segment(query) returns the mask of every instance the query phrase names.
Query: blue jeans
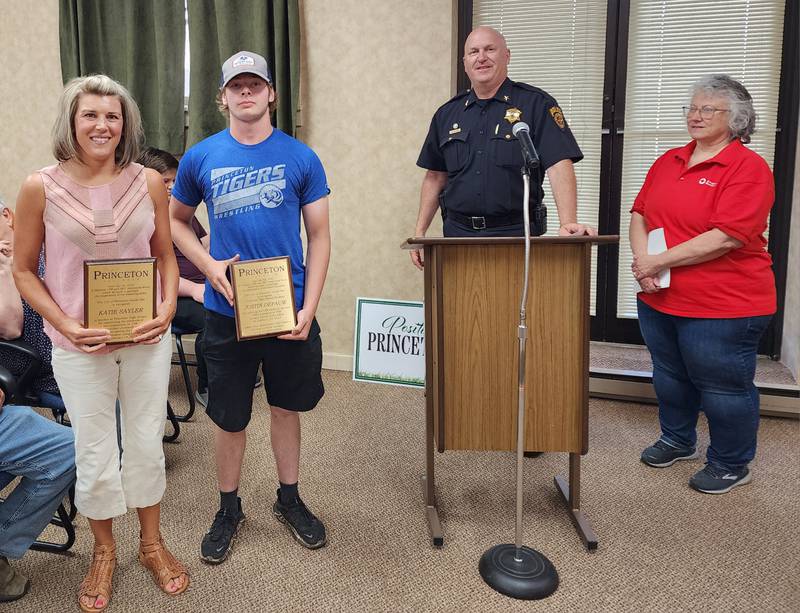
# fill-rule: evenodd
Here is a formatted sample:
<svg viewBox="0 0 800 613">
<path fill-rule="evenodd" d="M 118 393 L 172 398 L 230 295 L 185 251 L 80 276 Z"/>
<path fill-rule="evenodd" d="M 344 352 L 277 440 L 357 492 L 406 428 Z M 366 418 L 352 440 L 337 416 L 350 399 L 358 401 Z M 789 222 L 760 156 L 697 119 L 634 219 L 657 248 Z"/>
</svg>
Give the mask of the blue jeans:
<svg viewBox="0 0 800 613">
<path fill-rule="evenodd" d="M 0 503 L 0 555 L 15 559 L 20 559 L 47 525 L 75 479 L 74 437 L 71 429 L 44 418 L 28 407 L 9 405 L 0 410 L 0 489 L 7 487 L 16 476 L 23 477 L 6 500 Z"/>
<path fill-rule="evenodd" d="M 67 411 L 62 398 L 60 395 L 47 392 L 39 392 L 39 402 L 35 405 L 64 413 Z"/>
<path fill-rule="evenodd" d="M 705 413 L 709 424 L 710 445 L 707 451 L 707 462 L 737 473 L 755 457 L 759 419 L 759 396 L 754 379 L 758 343 L 772 316 L 714 319 L 680 317 L 659 312 L 638 300 L 639 326 L 653 360 L 653 383 L 659 403 L 659 416 L 663 440 L 677 446 L 696 447 L 696 425 L 700 409 Z"/>
</svg>

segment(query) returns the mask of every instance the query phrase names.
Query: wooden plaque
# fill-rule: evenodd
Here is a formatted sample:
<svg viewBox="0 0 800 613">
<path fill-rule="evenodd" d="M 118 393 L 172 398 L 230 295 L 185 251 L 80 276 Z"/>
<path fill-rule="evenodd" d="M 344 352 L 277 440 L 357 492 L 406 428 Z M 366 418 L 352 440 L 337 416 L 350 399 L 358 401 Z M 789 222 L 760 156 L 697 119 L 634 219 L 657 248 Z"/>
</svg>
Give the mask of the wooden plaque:
<svg viewBox="0 0 800 613">
<path fill-rule="evenodd" d="M 234 296 L 234 306 L 237 335 L 237 340 L 245 340 L 282 335 L 292 331 L 296 324 L 295 298 L 290 259 L 288 256 L 235 262 L 230 265 L 230 274 Z"/>
<path fill-rule="evenodd" d="M 154 318 L 156 314 L 156 302 L 157 272 L 155 257 L 138 259 L 88 260 L 84 262 L 84 325 L 88 328 L 102 328 L 110 330 L 113 339 L 106 344 L 129 343 L 133 341 L 132 329 L 141 324 Z"/>
</svg>

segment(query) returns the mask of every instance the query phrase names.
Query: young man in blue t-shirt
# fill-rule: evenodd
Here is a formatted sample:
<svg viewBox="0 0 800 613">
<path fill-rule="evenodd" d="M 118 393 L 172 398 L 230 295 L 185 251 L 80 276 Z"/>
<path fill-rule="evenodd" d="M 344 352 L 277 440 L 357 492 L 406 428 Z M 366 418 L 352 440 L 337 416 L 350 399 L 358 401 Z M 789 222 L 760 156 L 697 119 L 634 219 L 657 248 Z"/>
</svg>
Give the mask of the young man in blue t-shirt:
<svg viewBox="0 0 800 613">
<path fill-rule="evenodd" d="M 210 563 L 222 563 L 227 557 L 244 516 L 238 491 L 246 440 L 245 429 L 250 419 L 253 387 L 261 364 L 271 416 L 271 439 L 280 485 L 272 511 L 302 545 L 315 550 L 327 542 L 324 524 L 308 510 L 298 494 L 300 447 L 300 413 L 314 408 L 324 393 L 321 375 L 322 352 L 319 327 L 314 317 L 320 300 L 330 256 L 328 188 L 322 164 L 311 149 L 272 126 L 270 117 L 276 105 L 276 94 L 265 58 L 244 50 L 224 61 L 218 99 L 220 110 L 229 117 L 230 127 L 193 146 L 181 160 L 172 194 L 170 209 L 174 243 L 207 276 L 204 304 L 206 310 L 205 355 L 208 371 L 209 394 L 206 412 L 214 423 L 217 473 L 221 501 L 219 510 L 201 544 L 201 558 Z M 233 305 L 233 292 L 226 274 L 229 264 L 238 261 L 289 255 L 297 310 L 297 324 L 291 333 L 272 338 L 237 341 Z M 210 253 L 205 250 L 189 225 L 199 202 L 204 201 L 208 209 L 211 240 Z M 305 263 L 299 229 L 302 217 L 308 241 Z"/>
</svg>

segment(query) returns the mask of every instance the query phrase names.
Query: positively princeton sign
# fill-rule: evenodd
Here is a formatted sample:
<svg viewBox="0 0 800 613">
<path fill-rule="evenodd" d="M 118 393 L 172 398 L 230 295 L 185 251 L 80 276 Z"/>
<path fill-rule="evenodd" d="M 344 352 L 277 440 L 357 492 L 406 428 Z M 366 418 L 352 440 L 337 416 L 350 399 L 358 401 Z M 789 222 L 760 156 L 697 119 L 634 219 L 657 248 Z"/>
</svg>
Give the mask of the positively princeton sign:
<svg viewBox="0 0 800 613">
<path fill-rule="evenodd" d="M 377 299 L 357 298 L 356 311 L 353 380 L 417 387 L 424 387 L 425 370 L 424 323 L 423 303 Z"/>
</svg>

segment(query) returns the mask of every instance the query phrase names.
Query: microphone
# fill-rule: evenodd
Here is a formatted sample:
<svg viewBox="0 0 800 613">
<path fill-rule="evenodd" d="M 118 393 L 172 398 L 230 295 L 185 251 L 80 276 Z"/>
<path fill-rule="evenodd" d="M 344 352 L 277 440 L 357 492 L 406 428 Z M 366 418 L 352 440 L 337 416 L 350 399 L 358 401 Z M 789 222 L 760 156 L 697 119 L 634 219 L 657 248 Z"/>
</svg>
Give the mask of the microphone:
<svg viewBox="0 0 800 613">
<path fill-rule="evenodd" d="M 530 135 L 530 127 L 524 122 L 515 122 L 512 127 L 512 133 L 518 140 L 522 149 L 525 166 L 530 169 L 539 167 L 539 158 Z"/>
</svg>

